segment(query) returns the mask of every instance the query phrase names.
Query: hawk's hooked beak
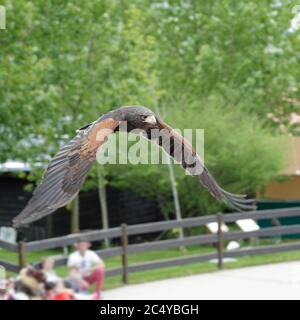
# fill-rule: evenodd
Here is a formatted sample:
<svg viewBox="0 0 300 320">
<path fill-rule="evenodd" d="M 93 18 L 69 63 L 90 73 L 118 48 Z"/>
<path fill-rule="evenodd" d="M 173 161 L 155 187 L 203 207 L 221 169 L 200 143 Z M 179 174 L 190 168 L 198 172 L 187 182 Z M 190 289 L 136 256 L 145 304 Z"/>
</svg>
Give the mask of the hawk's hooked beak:
<svg viewBox="0 0 300 320">
<path fill-rule="evenodd" d="M 154 115 L 151 115 L 147 116 L 143 122 L 147 123 L 151 125 L 156 125 L 157 121 Z"/>
</svg>

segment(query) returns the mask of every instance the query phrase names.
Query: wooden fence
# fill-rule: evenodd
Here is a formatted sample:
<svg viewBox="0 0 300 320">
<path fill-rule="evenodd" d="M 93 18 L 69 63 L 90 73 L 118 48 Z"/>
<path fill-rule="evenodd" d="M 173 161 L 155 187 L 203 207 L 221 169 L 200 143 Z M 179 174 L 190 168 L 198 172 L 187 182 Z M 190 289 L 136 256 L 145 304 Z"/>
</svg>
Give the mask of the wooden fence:
<svg viewBox="0 0 300 320">
<path fill-rule="evenodd" d="M 122 266 L 117 268 L 107 269 L 106 276 L 122 275 L 123 283 L 128 283 L 129 274 L 133 272 L 144 271 L 158 268 L 169 267 L 207 261 L 217 258 L 219 270 L 223 268 L 224 257 L 237 257 L 269 253 L 281 252 L 300 249 L 300 241 L 283 244 L 278 244 L 248 248 L 242 248 L 237 250 L 229 251 L 224 250 L 224 245 L 225 241 L 248 239 L 253 237 L 257 238 L 264 237 L 275 237 L 300 233 L 300 224 L 285 226 L 273 226 L 249 232 L 237 231 L 223 232 L 221 227 L 222 223 L 233 223 L 238 220 L 245 219 L 272 219 L 284 217 L 300 217 L 300 208 L 291 208 L 289 209 L 282 209 L 258 211 L 243 213 L 221 214 L 192 218 L 188 218 L 178 221 L 174 220 L 134 225 L 129 225 L 124 224 L 119 227 L 70 235 L 32 242 L 13 244 L 2 241 L 0 241 L 0 247 L 12 252 L 18 253 L 18 265 L 5 261 L 1 260 L 1 250 L 0 253 L 0 264 L 10 271 L 17 272 L 26 265 L 26 253 L 30 252 L 67 246 L 73 244 L 83 237 L 90 242 L 116 238 L 120 238 L 121 242 L 121 246 L 95 251 L 103 258 L 117 256 L 122 256 Z M 133 264 L 128 264 L 128 255 L 135 253 L 170 248 L 194 245 L 203 245 L 212 244 L 216 245 L 216 252 L 198 255 L 190 255 L 169 259 L 157 260 L 143 263 Z M 218 230 L 217 234 L 204 234 L 185 237 L 184 239 L 171 239 L 155 241 L 137 244 L 129 244 L 128 237 L 134 235 L 164 231 L 176 228 L 187 228 L 203 226 L 211 222 L 218 222 Z M 65 265 L 67 261 L 67 256 L 62 256 L 55 258 L 57 266 Z"/>
</svg>

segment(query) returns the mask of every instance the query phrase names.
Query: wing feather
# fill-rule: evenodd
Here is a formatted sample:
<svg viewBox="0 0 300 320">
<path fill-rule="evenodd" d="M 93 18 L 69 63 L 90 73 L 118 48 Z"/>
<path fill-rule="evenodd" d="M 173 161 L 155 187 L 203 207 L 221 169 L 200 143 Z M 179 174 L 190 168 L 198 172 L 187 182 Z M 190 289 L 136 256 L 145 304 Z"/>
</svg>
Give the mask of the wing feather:
<svg viewBox="0 0 300 320">
<path fill-rule="evenodd" d="M 29 223 L 39 219 L 49 214 L 73 200 L 79 192 L 87 174 L 96 157 L 96 153 L 98 149 L 105 141 L 108 135 L 116 130 L 120 122 L 112 118 L 99 119 L 99 120 L 84 128 L 84 130 L 79 130 L 76 136 L 62 148 L 52 160 L 49 165 L 40 184 L 35 191 L 32 197 L 25 208 L 18 216 L 14 218 L 13 223 L 14 227 Z"/>
<path fill-rule="evenodd" d="M 195 175 L 199 176 L 200 183 L 217 199 L 224 202 L 231 207 L 239 211 L 251 210 L 255 210 L 255 200 L 251 199 L 246 199 L 244 195 L 238 195 L 228 192 L 221 188 L 204 164 L 203 160 L 197 155 L 190 142 L 185 139 L 175 130 L 161 120 L 157 119 L 158 123 L 157 124 L 160 131 L 152 134 L 153 131 L 149 131 L 148 136 L 149 139 L 154 139 L 165 151 L 168 154 L 172 157 L 191 175 Z"/>
</svg>

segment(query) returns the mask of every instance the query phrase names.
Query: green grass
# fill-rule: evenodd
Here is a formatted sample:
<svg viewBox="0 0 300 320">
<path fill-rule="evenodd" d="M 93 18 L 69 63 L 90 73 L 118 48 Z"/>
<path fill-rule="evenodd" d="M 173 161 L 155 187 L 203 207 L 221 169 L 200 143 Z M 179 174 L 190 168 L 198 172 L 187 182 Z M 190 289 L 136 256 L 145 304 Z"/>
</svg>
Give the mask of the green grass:
<svg viewBox="0 0 300 320">
<path fill-rule="evenodd" d="M 131 284 L 164 279 L 183 276 L 185 276 L 218 271 L 216 263 L 206 262 L 196 263 L 187 265 L 177 266 L 169 268 L 164 268 L 142 272 L 138 272 L 130 274 L 129 281 Z M 233 262 L 229 262 L 225 264 L 225 269 L 230 269 L 261 265 L 274 263 L 300 260 L 300 251 L 289 251 L 291 252 L 277 253 L 267 254 L 254 256 L 250 256 L 242 257 L 237 259 Z M 119 277 L 111 277 L 107 279 L 105 288 L 110 289 L 122 285 L 121 278 Z"/>
<path fill-rule="evenodd" d="M 129 282 L 133 284 L 150 281 L 190 275 L 217 271 L 217 266 L 215 263 L 207 262 L 201 262 L 187 265 L 183 265 L 140 272 L 133 273 L 129 275 Z M 215 248 L 211 246 L 192 246 L 183 251 L 178 248 L 152 251 L 133 254 L 129 255 L 129 264 L 140 263 L 152 261 L 186 256 L 191 255 L 203 254 L 211 252 L 215 252 Z M 229 262 L 225 264 L 225 269 L 231 269 L 266 264 L 291 261 L 300 260 L 300 251 L 289 251 L 291 252 L 276 253 L 242 257 L 233 262 Z M 62 255 L 62 250 L 47 250 L 45 251 L 34 252 L 26 254 L 26 262 L 29 263 L 40 261 L 42 257 L 52 255 Z M 115 276 L 106 278 L 105 289 L 111 289 L 122 285 L 121 276 Z M 17 254 L 9 252 L 4 250 L 0 250 L 0 259 L 6 260 L 17 264 L 18 259 Z M 109 269 L 121 266 L 121 257 L 105 258 L 106 269 Z M 56 268 L 57 273 L 63 277 L 68 274 L 68 270 L 66 266 Z M 274 240 L 261 240 L 260 245 L 264 245 L 274 243 Z"/>
</svg>

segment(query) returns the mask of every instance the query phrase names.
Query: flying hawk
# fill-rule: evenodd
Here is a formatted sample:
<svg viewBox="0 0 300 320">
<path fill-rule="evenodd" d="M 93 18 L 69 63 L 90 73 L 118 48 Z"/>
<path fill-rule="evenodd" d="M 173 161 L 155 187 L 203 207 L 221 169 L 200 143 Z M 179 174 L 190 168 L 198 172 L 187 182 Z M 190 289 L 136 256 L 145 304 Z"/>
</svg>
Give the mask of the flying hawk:
<svg viewBox="0 0 300 320">
<path fill-rule="evenodd" d="M 43 217 L 64 206 L 73 200 L 78 194 L 87 174 L 95 159 L 98 148 L 106 141 L 108 135 L 117 131 L 121 130 L 122 124 L 126 123 L 128 132 L 134 129 L 144 130 L 146 138 L 153 140 L 158 144 L 186 170 L 186 172 L 192 175 L 197 175 L 202 185 L 208 189 L 212 196 L 219 200 L 224 202 L 229 206 L 239 211 L 254 210 L 254 200 L 246 199 L 244 195 L 238 195 L 230 193 L 221 188 L 205 166 L 202 160 L 196 153 L 191 144 L 180 135 L 173 129 L 156 116 L 152 111 L 145 107 L 141 106 L 127 106 L 113 110 L 91 123 L 78 130 L 78 134 L 57 153 L 48 166 L 41 183 L 36 189 L 32 197 L 27 205 L 19 215 L 13 219 L 13 226 L 17 228 L 22 225 L 30 223 Z M 156 135 L 151 133 L 156 131 Z"/>
</svg>

